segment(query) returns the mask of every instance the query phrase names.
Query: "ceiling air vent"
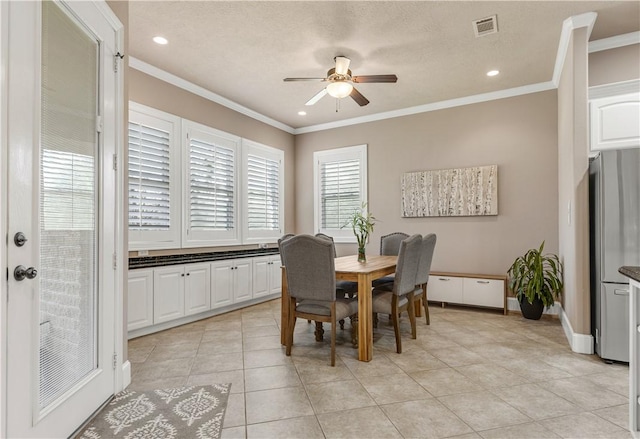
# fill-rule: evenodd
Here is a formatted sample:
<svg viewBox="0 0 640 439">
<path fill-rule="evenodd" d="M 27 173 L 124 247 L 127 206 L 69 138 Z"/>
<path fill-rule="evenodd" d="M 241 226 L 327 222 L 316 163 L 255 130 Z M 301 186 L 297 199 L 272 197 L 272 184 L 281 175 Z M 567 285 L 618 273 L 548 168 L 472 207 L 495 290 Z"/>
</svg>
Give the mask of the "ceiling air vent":
<svg viewBox="0 0 640 439">
<path fill-rule="evenodd" d="M 497 26 L 497 16 L 493 15 L 488 17 L 473 21 L 473 26 L 474 32 L 476 37 L 478 37 L 499 32 L 498 31 Z"/>
</svg>

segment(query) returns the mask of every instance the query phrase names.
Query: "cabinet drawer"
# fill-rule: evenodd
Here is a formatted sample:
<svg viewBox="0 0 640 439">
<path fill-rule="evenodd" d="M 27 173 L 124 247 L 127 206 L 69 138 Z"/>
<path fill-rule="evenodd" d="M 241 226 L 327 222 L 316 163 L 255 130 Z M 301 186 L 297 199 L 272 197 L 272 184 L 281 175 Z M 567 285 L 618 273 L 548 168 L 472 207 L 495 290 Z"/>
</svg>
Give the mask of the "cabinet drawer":
<svg viewBox="0 0 640 439">
<path fill-rule="evenodd" d="M 463 291 L 465 304 L 499 308 L 504 308 L 504 281 L 500 280 L 495 280 L 476 278 L 464 278 L 464 282 Z"/>
<path fill-rule="evenodd" d="M 436 276 L 430 276 L 427 288 L 428 288 L 427 293 L 428 300 L 455 303 L 463 303 L 463 279 L 458 277 Z"/>
</svg>

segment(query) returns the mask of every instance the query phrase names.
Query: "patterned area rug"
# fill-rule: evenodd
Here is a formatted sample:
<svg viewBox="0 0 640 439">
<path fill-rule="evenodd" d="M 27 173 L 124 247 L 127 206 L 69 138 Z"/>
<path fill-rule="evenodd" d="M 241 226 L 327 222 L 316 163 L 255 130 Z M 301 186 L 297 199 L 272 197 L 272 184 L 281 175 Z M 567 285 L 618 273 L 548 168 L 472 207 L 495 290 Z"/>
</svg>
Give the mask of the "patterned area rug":
<svg viewBox="0 0 640 439">
<path fill-rule="evenodd" d="M 208 386 L 196 386 L 140 392 L 126 390 L 118 394 L 114 398 L 90 423 L 77 438 L 83 439 L 116 438 L 132 439 L 136 438 L 155 439 L 186 438 L 209 439 L 220 438 L 231 384 L 216 384 Z"/>
</svg>

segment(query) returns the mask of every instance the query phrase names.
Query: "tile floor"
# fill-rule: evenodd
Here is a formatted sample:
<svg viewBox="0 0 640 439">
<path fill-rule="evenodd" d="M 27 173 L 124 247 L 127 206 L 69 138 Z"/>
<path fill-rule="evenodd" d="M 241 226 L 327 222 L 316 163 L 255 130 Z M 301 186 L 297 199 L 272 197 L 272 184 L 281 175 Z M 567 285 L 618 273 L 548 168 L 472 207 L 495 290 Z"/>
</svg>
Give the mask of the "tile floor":
<svg viewBox="0 0 640 439">
<path fill-rule="evenodd" d="M 431 306 L 431 326 L 418 318 L 418 340 L 411 340 L 407 319 L 403 319 L 403 354 L 396 354 L 393 331 L 384 316 L 375 332 L 373 362 L 357 362 L 356 350 L 351 347 L 348 322 L 344 331 L 339 330 L 336 367 L 329 367 L 329 327 L 325 324 L 325 343 L 316 343 L 313 334 L 314 325 L 298 319 L 291 358 L 285 356 L 279 335 L 280 300 L 269 302 L 129 341 L 129 359 L 132 364 L 132 388 L 139 390 L 221 382 L 232 382 L 228 410 L 224 421 L 223 438 L 498 438 L 631 438 L 627 428 L 628 406 L 628 367 L 620 364 L 606 365 L 598 357 L 571 353 L 558 319 L 526 320 L 518 315 L 505 316 L 493 311 Z"/>
</svg>

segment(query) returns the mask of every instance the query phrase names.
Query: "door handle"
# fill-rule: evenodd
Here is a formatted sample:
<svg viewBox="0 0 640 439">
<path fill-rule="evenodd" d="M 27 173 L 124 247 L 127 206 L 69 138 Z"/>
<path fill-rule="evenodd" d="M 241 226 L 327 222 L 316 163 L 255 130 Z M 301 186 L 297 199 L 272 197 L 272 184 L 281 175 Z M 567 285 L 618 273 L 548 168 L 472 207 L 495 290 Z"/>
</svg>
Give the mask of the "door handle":
<svg viewBox="0 0 640 439">
<path fill-rule="evenodd" d="M 24 280 L 25 278 L 30 279 L 34 279 L 37 275 L 37 270 L 33 267 L 25 268 L 24 266 L 20 265 L 14 269 L 14 276 L 15 280 L 20 281 Z"/>
<path fill-rule="evenodd" d="M 629 296 L 629 291 L 624 289 L 614 289 L 614 295 L 627 296 Z"/>
</svg>

